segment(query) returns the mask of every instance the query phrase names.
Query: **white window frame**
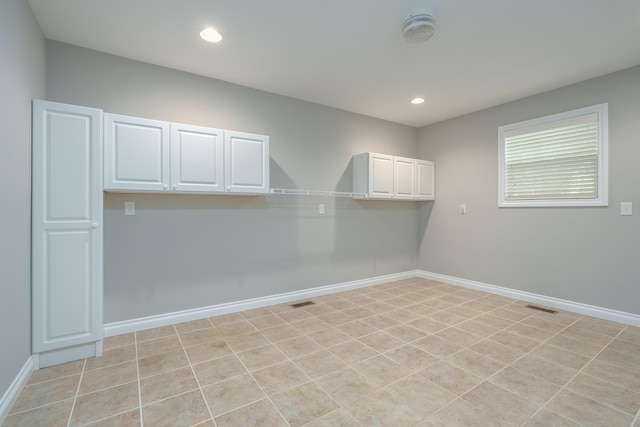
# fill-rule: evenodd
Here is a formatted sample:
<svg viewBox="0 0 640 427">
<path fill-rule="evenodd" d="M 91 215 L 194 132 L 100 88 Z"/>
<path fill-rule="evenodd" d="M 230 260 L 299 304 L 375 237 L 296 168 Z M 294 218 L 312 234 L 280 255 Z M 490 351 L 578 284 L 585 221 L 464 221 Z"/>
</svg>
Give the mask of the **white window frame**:
<svg viewBox="0 0 640 427">
<path fill-rule="evenodd" d="M 596 105 L 525 121 L 498 127 L 498 134 L 499 146 L 498 150 L 499 158 L 498 201 L 498 207 L 550 207 L 581 206 L 608 206 L 608 103 Z M 597 163 L 598 171 L 597 181 L 598 189 L 598 194 L 596 198 L 575 198 L 529 199 L 507 200 L 506 195 L 506 177 L 505 146 L 506 138 L 513 135 L 530 133 L 539 130 L 553 128 L 554 124 L 597 112 L 598 118 L 598 159 Z"/>
</svg>

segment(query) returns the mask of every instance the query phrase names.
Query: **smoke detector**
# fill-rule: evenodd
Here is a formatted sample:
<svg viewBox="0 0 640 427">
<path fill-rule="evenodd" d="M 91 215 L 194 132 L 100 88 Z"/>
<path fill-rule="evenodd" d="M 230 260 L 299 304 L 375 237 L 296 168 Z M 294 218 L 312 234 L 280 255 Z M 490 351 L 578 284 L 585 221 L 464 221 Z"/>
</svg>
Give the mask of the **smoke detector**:
<svg viewBox="0 0 640 427">
<path fill-rule="evenodd" d="M 431 12 L 426 9 L 413 9 L 407 13 L 403 22 L 403 34 L 406 41 L 412 44 L 423 42 L 431 38 L 435 31 L 435 24 L 436 22 Z"/>
</svg>

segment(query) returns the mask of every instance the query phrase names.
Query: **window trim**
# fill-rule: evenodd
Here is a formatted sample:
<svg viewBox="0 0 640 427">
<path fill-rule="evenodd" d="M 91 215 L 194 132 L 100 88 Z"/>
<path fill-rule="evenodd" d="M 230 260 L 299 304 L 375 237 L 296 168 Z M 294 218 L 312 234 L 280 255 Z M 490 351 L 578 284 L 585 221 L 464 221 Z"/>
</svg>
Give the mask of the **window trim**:
<svg viewBox="0 0 640 427">
<path fill-rule="evenodd" d="M 573 207 L 608 206 L 608 102 L 595 105 L 524 121 L 498 127 L 498 163 L 499 167 L 498 186 L 498 207 Z M 566 120 L 593 113 L 598 113 L 598 175 L 597 179 L 598 191 L 598 197 L 586 199 L 534 199 L 506 200 L 506 186 L 505 141 L 506 135 L 511 134 L 515 131 L 523 131 L 522 134 L 540 127 L 547 127 L 553 123 Z"/>
</svg>

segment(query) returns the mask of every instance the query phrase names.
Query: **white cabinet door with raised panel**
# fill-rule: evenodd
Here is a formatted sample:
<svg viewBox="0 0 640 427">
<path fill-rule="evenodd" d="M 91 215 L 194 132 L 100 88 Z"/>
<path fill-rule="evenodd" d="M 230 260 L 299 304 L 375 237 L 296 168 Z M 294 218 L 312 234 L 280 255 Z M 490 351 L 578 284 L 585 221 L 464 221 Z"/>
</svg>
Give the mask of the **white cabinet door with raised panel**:
<svg viewBox="0 0 640 427">
<path fill-rule="evenodd" d="M 260 194 L 269 192 L 269 136 L 231 131 L 225 131 L 225 182 L 226 192 L 235 193 L 249 193 Z"/>
<path fill-rule="evenodd" d="M 138 191 L 169 191 L 170 177 L 170 150 L 169 146 L 170 130 L 169 122 L 112 114 L 104 114 L 105 122 L 105 165 L 104 186 L 105 190 Z"/>
<path fill-rule="evenodd" d="M 401 199 L 410 199 L 412 200 L 416 198 L 416 193 L 415 189 L 416 185 L 416 160 L 411 158 L 398 157 L 394 157 L 394 198 Z"/>
<path fill-rule="evenodd" d="M 370 153 L 369 164 L 369 196 L 372 198 L 392 198 L 394 193 L 394 157 L 389 155 Z"/>
<path fill-rule="evenodd" d="M 223 130 L 197 126 L 171 123 L 171 140 L 170 144 L 171 158 L 171 191 L 206 192 L 212 193 L 225 191 L 224 184 L 224 139 Z"/>
<path fill-rule="evenodd" d="M 435 200 L 435 165 L 433 161 L 420 160 L 416 160 L 416 192 L 418 200 Z"/>
<path fill-rule="evenodd" d="M 88 353 L 55 353 L 56 357 L 41 365 L 46 366 L 100 353 L 96 343 L 102 339 L 102 190 L 102 110 L 37 100 L 33 104 L 32 239 L 32 352 L 50 354 L 55 350 L 72 347 L 76 349 L 90 342 Z"/>
</svg>

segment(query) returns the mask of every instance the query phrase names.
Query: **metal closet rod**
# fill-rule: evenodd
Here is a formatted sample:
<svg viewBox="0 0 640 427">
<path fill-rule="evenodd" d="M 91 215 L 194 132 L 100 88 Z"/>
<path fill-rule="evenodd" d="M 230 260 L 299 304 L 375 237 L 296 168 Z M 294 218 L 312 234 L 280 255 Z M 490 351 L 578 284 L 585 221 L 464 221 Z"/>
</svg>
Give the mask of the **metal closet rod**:
<svg viewBox="0 0 640 427">
<path fill-rule="evenodd" d="M 341 197 L 352 198 L 356 197 L 359 198 L 365 198 L 368 196 L 364 193 L 341 192 L 337 191 L 314 190 L 294 189 L 289 189 L 271 188 L 270 191 L 271 194 L 289 195 L 304 196 L 318 196 Z"/>
</svg>

